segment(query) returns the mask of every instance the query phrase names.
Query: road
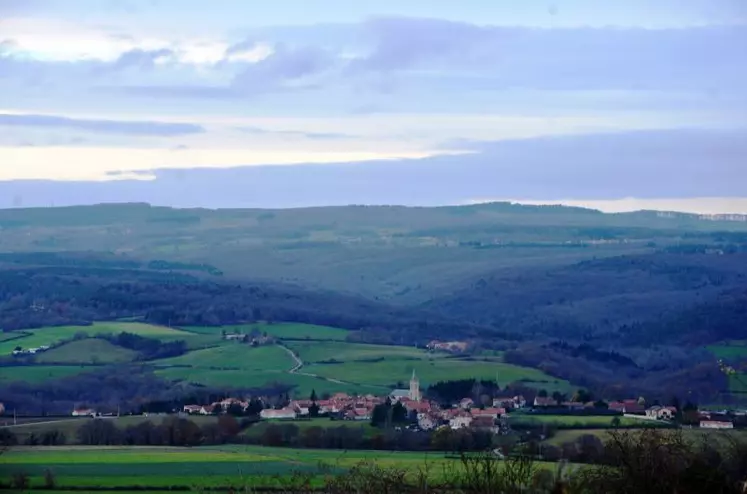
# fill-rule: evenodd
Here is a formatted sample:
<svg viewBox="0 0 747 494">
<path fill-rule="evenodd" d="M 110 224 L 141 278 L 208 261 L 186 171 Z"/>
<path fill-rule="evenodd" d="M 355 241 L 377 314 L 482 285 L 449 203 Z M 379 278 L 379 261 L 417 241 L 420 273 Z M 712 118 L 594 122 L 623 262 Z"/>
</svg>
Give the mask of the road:
<svg viewBox="0 0 747 494">
<path fill-rule="evenodd" d="M 298 371 L 304 366 L 304 362 L 300 359 L 298 355 L 289 348 L 278 341 L 277 345 L 288 353 L 293 359 L 296 365 L 287 372 L 290 374 L 294 374 L 306 376 L 330 382 L 335 384 L 357 386 L 358 384 L 331 378 L 329 378 L 315 374 Z"/>
</svg>

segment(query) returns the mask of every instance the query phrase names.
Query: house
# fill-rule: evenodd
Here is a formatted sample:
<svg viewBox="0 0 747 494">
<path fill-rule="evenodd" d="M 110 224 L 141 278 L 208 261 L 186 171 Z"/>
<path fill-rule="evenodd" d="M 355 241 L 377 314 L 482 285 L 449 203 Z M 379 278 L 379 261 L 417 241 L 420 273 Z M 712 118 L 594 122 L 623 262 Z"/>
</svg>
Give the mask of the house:
<svg viewBox="0 0 747 494">
<path fill-rule="evenodd" d="M 260 412 L 260 417 L 263 419 L 296 419 L 297 415 L 296 411 L 290 408 L 284 408 L 279 410 L 271 409 L 265 409 Z"/>
<path fill-rule="evenodd" d="M 474 401 L 470 398 L 463 398 L 459 403 L 459 407 L 466 410 L 470 408 L 474 405 Z"/>
<path fill-rule="evenodd" d="M 474 418 L 469 414 L 465 412 L 465 413 L 460 414 L 453 417 L 449 420 L 449 427 L 453 430 L 461 429 L 470 427 Z"/>
<path fill-rule="evenodd" d="M 558 405 L 557 401 L 550 397 L 543 397 L 537 396 L 534 400 L 533 407 L 553 407 Z"/>
<path fill-rule="evenodd" d="M 472 418 L 483 418 L 485 417 L 493 419 L 499 418 L 500 416 L 505 415 L 506 411 L 505 408 L 488 408 L 482 409 L 474 408 L 470 410 Z"/>
<path fill-rule="evenodd" d="M 566 401 L 561 404 L 562 406 L 567 408 L 571 410 L 581 410 L 585 407 L 584 403 L 580 402 L 578 402 Z"/>
<path fill-rule="evenodd" d="M 225 334 L 224 337 L 225 340 L 242 340 L 246 337 L 244 336 L 246 335 L 238 333 L 235 333 L 231 334 Z"/>
<path fill-rule="evenodd" d="M 293 409 L 300 415 L 309 415 L 309 406 L 310 408 L 313 402 L 310 400 L 295 400 L 290 402 L 289 407 Z"/>
<path fill-rule="evenodd" d="M 646 417 L 651 419 L 662 420 L 673 420 L 678 410 L 674 407 L 652 406 L 646 410 Z"/>
<path fill-rule="evenodd" d="M 630 400 L 616 401 L 610 402 L 608 406 L 609 410 L 616 411 L 625 414 L 645 414 L 645 406 L 639 404 L 637 400 L 629 399 Z"/>
<path fill-rule="evenodd" d="M 202 408 L 202 406 L 198 405 L 185 405 L 183 408 L 183 412 L 189 414 L 195 414 L 199 413 Z"/>
<path fill-rule="evenodd" d="M 421 429 L 426 431 L 435 429 L 439 423 L 438 419 L 427 414 L 422 414 L 418 416 L 418 425 Z"/>
<path fill-rule="evenodd" d="M 411 378 L 409 384 L 409 389 L 396 389 L 391 392 L 389 398 L 394 402 L 398 402 L 405 398 L 415 401 L 419 401 L 421 397 L 420 387 L 419 380 L 416 375 L 415 370 L 413 370 Z"/>
<path fill-rule="evenodd" d="M 513 397 L 498 397 L 494 398 L 492 406 L 498 408 L 511 408 L 515 409 L 522 408 L 526 405 L 526 400 L 522 395 L 518 395 Z"/>
<path fill-rule="evenodd" d="M 205 405 L 201 406 L 199 411 L 198 413 L 202 415 L 210 415 L 214 413 L 216 409 L 216 405 L 212 404 L 214 405 Z"/>
<path fill-rule="evenodd" d="M 96 416 L 96 411 L 92 409 L 86 408 L 82 408 L 80 409 L 74 409 L 72 413 L 72 416 L 77 417 L 89 416 L 94 417 Z"/>
<path fill-rule="evenodd" d="M 452 341 L 444 342 L 437 340 L 431 340 L 426 346 L 427 350 L 440 351 L 444 351 L 454 353 L 458 353 L 465 352 L 468 346 L 468 343 L 463 341 Z"/>
<path fill-rule="evenodd" d="M 701 420 L 699 424 L 700 428 L 717 429 L 733 429 L 734 427 L 733 422 L 727 421 L 705 420 Z"/>
</svg>

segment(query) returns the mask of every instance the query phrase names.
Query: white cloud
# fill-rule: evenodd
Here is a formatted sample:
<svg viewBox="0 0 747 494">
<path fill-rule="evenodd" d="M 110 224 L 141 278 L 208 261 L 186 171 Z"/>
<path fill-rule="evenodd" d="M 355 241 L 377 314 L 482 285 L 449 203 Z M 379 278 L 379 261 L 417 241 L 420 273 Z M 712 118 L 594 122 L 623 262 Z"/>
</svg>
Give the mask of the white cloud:
<svg viewBox="0 0 747 494">
<path fill-rule="evenodd" d="M 11 18 L 0 20 L 1 40 L 11 41 L 5 51 L 17 57 L 49 62 L 65 62 L 88 61 L 113 62 L 126 53 L 136 50 L 153 51 L 167 49 L 173 51 L 176 62 L 187 64 L 214 64 L 225 60 L 229 61 L 256 62 L 262 60 L 272 53 L 272 47 L 266 43 L 258 43 L 250 49 L 227 55 L 227 51 L 231 45 L 228 41 L 218 38 L 168 38 L 158 35 L 142 34 L 134 35 L 113 33 L 102 28 L 53 19 Z M 170 57 L 162 57 L 155 61 L 162 64 L 171 61 Z"/>
</svg>

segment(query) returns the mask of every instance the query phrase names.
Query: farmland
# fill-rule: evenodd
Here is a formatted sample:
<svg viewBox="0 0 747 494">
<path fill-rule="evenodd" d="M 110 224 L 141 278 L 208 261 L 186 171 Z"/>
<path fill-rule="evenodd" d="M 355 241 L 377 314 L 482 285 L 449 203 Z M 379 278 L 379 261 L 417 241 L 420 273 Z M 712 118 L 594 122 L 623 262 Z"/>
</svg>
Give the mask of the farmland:
<svg viewBox="0 0 747 494">
<path fill-rule="evenodd" d="M 258 388 L 273 383 L 292 387 L 294 396 L 307 396 L 313 389 L 320 393 L 382 393 L 405 382 L 414 369 L 425 386 L 442 380 L 476 378 L 496 380 L 502 385 L 521 380 L 542 389 L 567 391 L 568 383 L 550 376 L 538 370 L 504 363 L 499 354 L 477 358 L 457 357 L 443 353 L 433 353 L 411 346 L 379 345 L 342 341 L 351 331 L 338 328 L 292 323 L 260 323 L 230 326 L 173 328 L 130 322 L 115 322 L 78 326 L 50 327 L 26 331 L 21 338 L 0 342 L 0 347 L 10 351 L 17 345 L 28 347 L 44 345 L 59 345 L 47 351 L 35 354 L 29 365 L 4 368 L 0 382 L 24 381 L 38 383 L 91 371 L 105 372 L 104 367 L 116 364 L 125 364 L 140 359 L 138 352 L 117 346 L 111 342 L 90 336 L 127 332 L 165 342 L 183 339 L 187 344 L 187 353 L 179 356 L 142 362 L 158 376 L 169 381 L 219 388 Z M 249 334 L 253 331 L 266 332 L 275 336 L 288 350 L 279 345 L 253 346 L 239 342 L 222 340 L 222 332 Z M 297 364 L 290 352 L 298 356 L 304 364 L 297 372 L 290 372 Z"/>
<path fill-rule="evenodd" d="M 200 327 L 191 326 L 182 328 L 183 330 L 200 334 L 207 334 L 211 335 L 220 334 L 224 331 L 227 333 L 238 333 L 249 334 L 255 330 L 261 333 L 265 333 L 280 339 L 302 339 L 325 340 L 333 340 L 344 341 L 351 332 L 344 329 L 309 324 L 291 323 L 256 323 L 252 324 Z"/>
<path fill-rule="evenodd" d="M 137 356 L 137 352 L 116 346 L 106 340 L 93 338 L 89 338 L 70 342 L 42 353 L 35 356 L 35 362 L 42 364 L 51 363 L 94 364 L 100 364 L 104 363 L 109 364 L 130 362 Z"/>
<path fill-rule="evenodd" d="M 186 339 L 191 335 L 183 331 L 162 326 L 138 323 L 112 322 L 99 322 L 86 326 L 69 326 L 49 327 L 23 331 L 26 336 L 17 339 L 0 341 L 0 355 L 10 354 L 17 345 L 27 349 L 42 346 L 49 346 L 54 345 L 62 341 L 71 339 L 78 334 L 84 333 L 89 336 L 127 332 L 146 337 L 158 338 L 163 340 Z"/>
<path fill-rule="evenodd" d="M 559 427 L 566 428 L 578 427 L 583 428 L 588 427 L 609 428 L 613 418 L 617 418 L 621 427 L 649 427 L 662 426 L 663 424 L 659 422 L 618 416 L 596 416 L 562 415 L 522 414 L 512 414 L 510 417 L 511 424 L 551 424 Z"/>
<path fill-rule="evenodd" d="M 185 449 L 158 447 L 55 447 L 38 448 L 18 447 L 4 455 L 0 471 L 0 478 L 7 479 L 12 472 L 23 471 L 31 475 L 33 486 L 41 487 L 43 473 L 48 469 L 54 472 L 59 487 L 119 488 L 183 486 L 189 488 L 248 485 L 270 487 L 282 481 L 274 476 L 289 476 L 294 473 L 303 473 L 319 478 L 326 473 L 340 473 L 365 461 L 372 461 L 384 468 L 402 468 L 413 474 L 427 464 L 432 478 L 437 479 L 450 469 L 461 468 L 458 460 L 445 458 L 443 453 L 422 453 L 374 451 L 309 450 L 248 446 L 224 446 Z M 539 464 L 546 468 L 552 468 L 554 464 Z"/>
<path fill-rule="evenodd" d="M 74 365 L 36 365 L 32 366 L 4 367 L 0 373 L 0 383 L 22 382 L 33 383 L 37 383 L 66 377 L 82 373 L 83 372 L 95 370 L 97 367 L 92 366 Z"/>
</svg>

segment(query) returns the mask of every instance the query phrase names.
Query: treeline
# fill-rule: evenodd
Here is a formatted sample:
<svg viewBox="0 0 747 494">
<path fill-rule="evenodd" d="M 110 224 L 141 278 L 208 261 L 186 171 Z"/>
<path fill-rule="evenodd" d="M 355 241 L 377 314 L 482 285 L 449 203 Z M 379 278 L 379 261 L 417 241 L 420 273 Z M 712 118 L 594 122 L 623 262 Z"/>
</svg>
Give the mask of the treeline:
<svg viewBox="0 0 747 494">
<path fill-rule="evenodd" d="M 294 286 L 250 283 L 245 284 L 217 283 L 182 273 L 119 268 L 64 266 L 24 267 L 0 271 L 0 326 L 4 331 L 60 325 L 85 325 L 93 321 L 135 317 L 154 324 L 213 326 L 253 322 L 261 320 L 297 322 L 363 330 L 361 334 L 382 338 L 393 343 L 410 343 L 458 334 L 467 337 L 483 336 L 487 338 L 516 337 L 516 335 L 496 333 L 490 328 L 437 316 L 417 308 L 392 307 L 381 303 L 335 293 L 307 291 Z"/>
<path fill-rule="evenodd" d="M 210 388 L 183 383 L 176 384 L 156 376 L 147 364 L 136 363 L 95 368 L 91 371 L 72 376 L 36 383 L 19 382 L 0 385 L 0 394 L 7 410 L 15 409 L 19 415 L 69 415 L 74 408 L 82 405 L 93 406 L 101 413 L 132 412 L 170 413 L 188 404 L 212 403 L 230 396 L 261 396 L 270 405 L 287 403 L 287 398 L 293 387 L 287 384 L 269 381 L 263 386 L 229 389 Z"/>
<path fill-rule="evenodd" d="M 140 360 L 149 360 L 174 357 L 185 354 L 188 350 L 187 343 L 183 340 L 168 341 L 164 342 L 157 339 L 150 338 L 127 332 L 122 332 L 115 334 L 102 334 L 96 335 L 97 338 L 104 339 L 115 345 L 138 352 Z"/>
</svg>

